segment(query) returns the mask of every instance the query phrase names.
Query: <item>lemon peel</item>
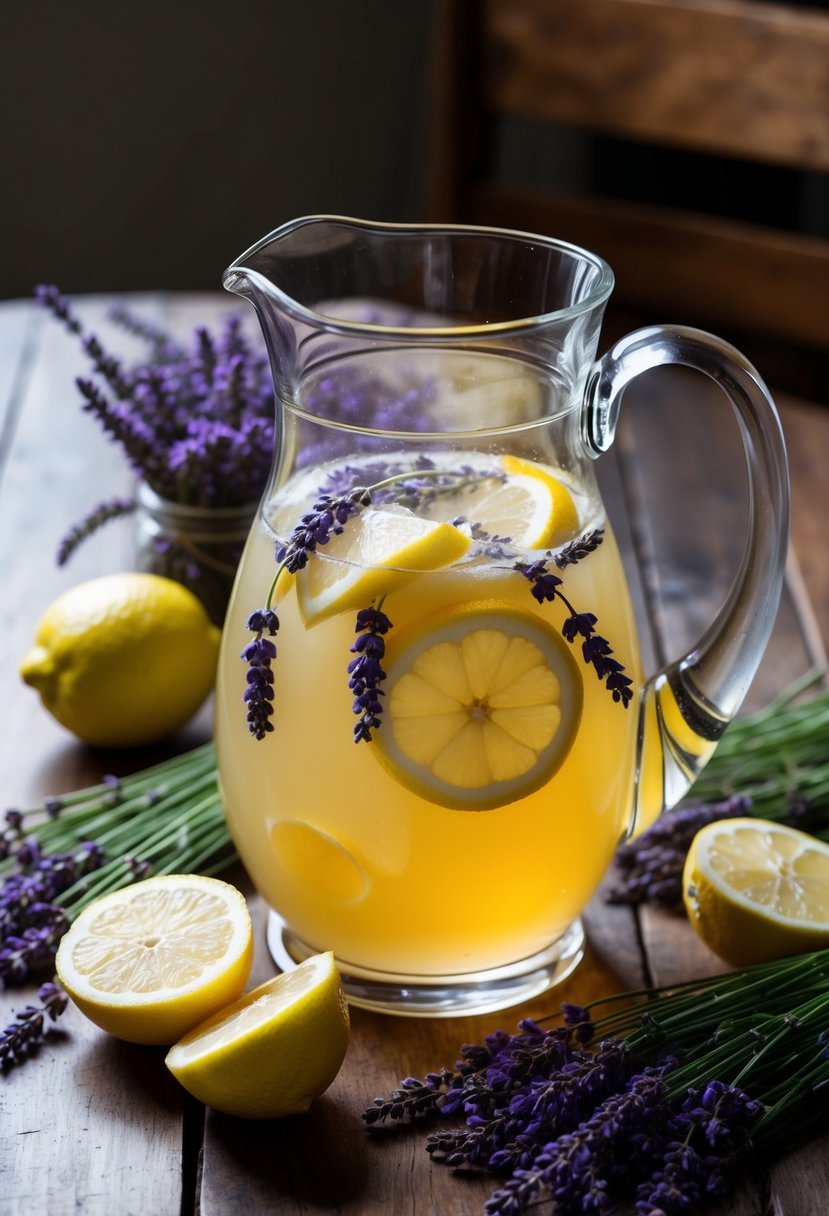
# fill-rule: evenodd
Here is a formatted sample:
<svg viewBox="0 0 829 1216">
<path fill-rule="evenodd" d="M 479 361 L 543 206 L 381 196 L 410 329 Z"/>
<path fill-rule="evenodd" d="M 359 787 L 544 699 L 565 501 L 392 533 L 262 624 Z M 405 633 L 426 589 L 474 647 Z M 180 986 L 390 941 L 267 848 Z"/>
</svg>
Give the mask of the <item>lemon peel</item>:
<svg viewBox="0 0 829 1216">
<path fill-rule="evenodd" d="M 325 952 L 308 958 L 294 970 L 279 975 L 256 988 L 191 1031 L 171 1048 L 164 1062 L 188 1092 L 207 1105 L 225 1113 L 252 1119 L 269 1119 L 303 1112 L 330 1086 L 342 1066 L 349 1040 L 349 1013 L 332 952 Z"/>
<path fill-rule="evenodd" d="M 789 826 L 751 817 L 716 821 L 699 830 L 689 850 L 683 873 L 683 899 L 689 920 L 702 940 L 723 960 L 736 967 L 765 962 L 829 946 L 829 844 Z"/>
</svg>

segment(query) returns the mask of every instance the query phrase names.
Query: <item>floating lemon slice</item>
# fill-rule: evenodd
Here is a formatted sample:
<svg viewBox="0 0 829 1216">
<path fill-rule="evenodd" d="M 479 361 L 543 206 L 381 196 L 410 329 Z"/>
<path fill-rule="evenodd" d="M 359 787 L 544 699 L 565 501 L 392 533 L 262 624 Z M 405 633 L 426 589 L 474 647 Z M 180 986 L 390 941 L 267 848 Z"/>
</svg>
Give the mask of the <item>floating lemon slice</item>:
<svg viewBox="0 0 829 1216">
<path fill-rule="evenodd" d="M 341 533 L 332 537 L 324 549 L 313 554 L 306 567 L 297 574 L 296 583 L 299 607 L 305 624 L 312 625 L 341 612 L 365 608 L 378 597 L 398 588 L 418 572 L 433 570 L 452 564 L 463 556 L 472 544 L 470 538 L 449 523 L 421 518 L 403 507 L 390 506 L 366 509 L 350 519 Z"/>
<path fill-rule="evenodd" d="M 190 1094 L 219 1111 L 247 1118 L 263 1119 L 303 1112 L 333 1082 L 344 1060 L 349 1038 L 349 1015 L 333 955 L 329 952 L 310 957 L 298 967 L 259 986 L 190 1032 L 170 1050 L 164 1062 Z"/>
<path fill-rule="evenodd" d="M 579 522 L 576 506 L 568 488 L 543 466 L 511 455 L 501 457 L 501 467 L 507 476 L 502 482 L 493 478 L 482 480 L 480 485 L 467 487 L 457 494 L 438 497 L 428 510 L 434 517 L 449 520 L 462 516 L 472 524 L 479 525 L 488 535 L 507 538 L 515 549 L 549 548 L 562 544 L 577 534 Z"/>
<path fill-rule="evenodd" d="M 711 823 L 697 834 L 687 856 L 683 878 L 683 898 L 691 922 L 705 943 L 722 959 L 734 966 L 745 966 L 829 946 L 829 844 L 793 828 L 755 818 L 736 818 Z"/>
<path fill-rule="evenodd" d="M 581 675 L 564 639 L 553 629 L 535 617 L 498 604 L 460 605 L 427 620 L 398 638 L 390 634 L 386 660 L 387 673 L 385 719 L 372 744 L 381 761 L 398 781 L 433 802 L 456 809 L 487 810 L 515 801 L 544 785 L 564 761 L 574 740 L 582 711 L 583 688 Z"/>
<path fill-rule="evenodd" d="M 100 898 L 81 912 L 62 940 L 56 956 L 56 970 L 65 990 L 88 1018 L 113 1035 L 135 1043 L 168 1045 L 220 1007 L 236 999 L 245 987 L 252 960 L 253 940 L 251 923 L 244 897 L 235 887 L 221 880 L 195 875 L 170 875 L 151 878 Z"/>
</svg>

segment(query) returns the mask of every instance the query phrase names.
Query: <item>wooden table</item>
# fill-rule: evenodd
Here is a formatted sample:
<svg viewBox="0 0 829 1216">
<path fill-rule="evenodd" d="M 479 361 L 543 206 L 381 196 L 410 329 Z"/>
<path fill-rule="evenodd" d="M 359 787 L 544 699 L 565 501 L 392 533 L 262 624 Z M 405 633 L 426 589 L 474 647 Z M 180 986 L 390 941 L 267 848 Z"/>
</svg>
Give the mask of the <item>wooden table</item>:
<svg viewBox="0 0 829 1216">
<path fill-rule="evenodd" d="M 391 1018 L 354 1010 L 351 1046 L 340 1077 L 306 1117 L 259 1125 L 206 1112 L 182 1093 L 163 1066 L 163 1050 L 137 1048 L 108 1038 L 71 1007 L 38 1056 L 0 1076 L 0 1216 L 93 1216 L 291 1213 L 461 1215 L 480 1213 L 491 1185 L 429 1162 L 421 1130 L 369 1137 L 362 1127 L 361 1110 L 404 1078 L 456 1060 L 458 1047 L 498 1027 L 513 1028 L 520 1015 L 552 1013 L 563 999 L 579 1002 L 649 982 L 666 983 L 711 971 L 719 966 L 680 916 L 608 906 L 598 896 L 589 910 L 587 958 L 566 984 L 526 1008 L 483 1017 L 437 1021 Z M 33 805 L 46 795 L 90 784 L 108 771 L 141 766 L 145 757 L 106 754 L 83 746 L 54 723 L 16 673 L 40 614 L 56 593 L 93 575 L 131 567 L 133 544 L 129 523 L 114 523 L 89 542 L 63 571 L 55 568 L 54 551 L 65 529 L 98 501 L 129 488 L 125 461 L 81 411 L 73 379 L 86 366 L 72 338 L 28 302 L 0 303 L 0 567 L 2 571 L 0 807 Z M 602 462 L 606 497 L 621 540 L 642 618 L 647 661 L 653 664 L 692 642 L 712 617 L 735 568 L 744 514 L 743 465 L 731 412 L 717 393 L 682 373 L 651 373 L 628 393 L 616 449 Z M 756 708 L 822 657 L 829 630 L 829 548 L 825 528 L 829 413 L 802 402 L 781 399 L 794 491 L 793 556 L 773 641 L 747 703 Z M 727 1209 L 739 1215 L 825 1216 L 829 1191 L 829 1137 L 824 1136 L 775 1164 L 758 1161 L 749 1184 Z M 234 305 L 226 296 L 135 297 L 130 305 L 184 336 L 199 322 L 212 323 Z M 108 300 L 92 296 L 77 302 L 86 323 L 133 356 L 140 350 L 106 323 Z M 264 946 L 264 911 L 250 892 L 257 932 L 256 981 L 274 973 Z M 33 989 L 0 991 L 2 1024 L 35 994 Z M 208 736 L 211 721 L 206 710 L 173 746 L 182 749 Z M 692 407 L 682 407 L 690 392 L 701 397 Z"/>
</svg>

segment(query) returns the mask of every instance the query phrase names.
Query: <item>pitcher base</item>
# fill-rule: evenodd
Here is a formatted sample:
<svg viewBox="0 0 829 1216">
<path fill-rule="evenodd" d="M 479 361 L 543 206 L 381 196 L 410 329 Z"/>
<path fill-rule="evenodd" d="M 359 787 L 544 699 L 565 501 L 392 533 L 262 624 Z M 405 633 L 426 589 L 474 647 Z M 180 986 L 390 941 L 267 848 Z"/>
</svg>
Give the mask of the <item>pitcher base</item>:
<svg viewBox="0 0 829 1216">
<path fill-rule="evenodd" d="M 576 920 L 558 939 L 540 952 L 509 965 L 475 972 L 429 977 L 374 971 L 337 959 L 346 997 L 351 1005 L 396 1016 L 441 1017 L 483 1014 L 514 1006 L 534 998 L 565 979 L 580 962 L 584 951 L 584 934 L 581 920 Z M 272 959 L 280 970 L 287 972 L 318 951 L 297 937 L 277 913 L 270 909 L 267 926 L 267 943 Z"/>
</svg>

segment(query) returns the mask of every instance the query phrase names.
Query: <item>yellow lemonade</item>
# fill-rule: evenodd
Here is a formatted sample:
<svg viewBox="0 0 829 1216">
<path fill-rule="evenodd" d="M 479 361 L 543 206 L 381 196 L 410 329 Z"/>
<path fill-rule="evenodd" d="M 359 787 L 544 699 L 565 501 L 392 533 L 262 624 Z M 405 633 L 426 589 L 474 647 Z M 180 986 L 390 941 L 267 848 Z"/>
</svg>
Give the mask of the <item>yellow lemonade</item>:
<svg viewBox="0 0 829 1216">
<path fill-rule="evenodd" d="M 504 456 L 502 477 L 493 490 L 464 483 L 418 508 L 431 530 L 418 532 L 404 505 L 379 500 L 347 521 L 335 540 L 396 551 L 384 532 L 405 532 L 405 569 L 386 563 L 373 571 L 336 555 L 337 543 L 317 549 L 304 569 L 279 574 L 273 599 L 280 626 L 275 638 L 273 732 L 252 738 L 244 716 L 246 619 L 264 603 L 275 572 L 275 537 L 285 538 L 325 478 L 319 470 L 295 478 L 277 493 L 249 538 L 225 627 L 218 688 L 216 731 L 220 778 L 229 829 L 257 889 L 312 952 L 332 950 L 341 964 L 407 977 L 454 975 L 501 967 L 540 952 L 567 930 L 591 898 L 630 819 L 639 694 L 627 705 L 617 700 L 581 654 L 582 638 L 566 641 L 561 630 L 571 613 L 595 613 L 596 628 L 638 690 L 641 680 L 638 641 L 617 546 L 599 502 L 561 471 Z M 373 604 L 392 624 L 383 637 L 382 711 L 369 739 L 354 740 L 355 714 L 347 667 L 355 658 L 356 612 Z M 563 594 L 541 603 L 490 525 L 502 504 L 523 515 L 521 526 L 533 545 L 523 556 L 526 564 L 545 559 Z M 569 541 L 598 531 L 602 540 L 578 560 L 558 568 L 554 559 Z M 492 465 L 492 456 L 479 455 L 480 469 Z M 474 526 L 478 508 L 489 527 Z"/>
</svg>

